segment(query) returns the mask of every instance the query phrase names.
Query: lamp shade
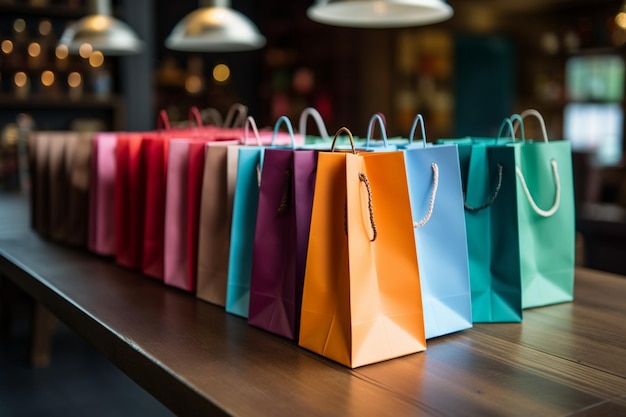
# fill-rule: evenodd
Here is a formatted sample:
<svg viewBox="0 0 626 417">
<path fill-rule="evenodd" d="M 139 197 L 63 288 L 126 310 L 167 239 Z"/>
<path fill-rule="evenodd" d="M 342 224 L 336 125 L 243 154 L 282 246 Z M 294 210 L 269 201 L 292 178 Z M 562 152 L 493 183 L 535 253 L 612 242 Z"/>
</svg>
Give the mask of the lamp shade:
<svg viewBox="0 0 626 417">
<path fill-rule="evenodd" d="M 206 0 L 201 3 L 201 7 L 184 17 L 174 28 L 166 40 L 165 44 L 167 48 L 175 50 L 193 52 L 227 52 L 244 51 L 258 49 L 265 45 L 266 39 L 260 34 L 252 21 L 242 14 L 230 8 L 230 2 L 226 0 Z"/>
<path fill-rule="evenodd" d="M 337 26 L 369 28 L 385 28 L 417 26 L 435 23 L 448 19 L 453 15 L 453 10 L 444 0 L 318 0 L 306 11 L 309 18 L 320 23 Z"/>
<path fill-rule="evenodd" d="M 88 10 L 90 14 L 67 27 L 58 42 L 67 46 L 70 53 L 77 54 L 82 44 L 90 44 L 94 50 L 98 50 L 107 55 L 126 55 L 139 53 L 143 47 L 143 42 L 138 38 L 133 30 L 125 23 L 111 16 L 111 7 L 110 0 L 90 0 L 88 4 Z"/>
</svg>

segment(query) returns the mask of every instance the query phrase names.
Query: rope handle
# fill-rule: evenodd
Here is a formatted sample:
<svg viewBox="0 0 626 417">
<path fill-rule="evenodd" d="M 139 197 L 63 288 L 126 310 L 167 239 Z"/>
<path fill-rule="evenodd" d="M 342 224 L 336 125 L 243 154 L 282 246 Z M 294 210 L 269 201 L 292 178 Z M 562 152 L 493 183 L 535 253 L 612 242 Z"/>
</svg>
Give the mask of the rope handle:
<svg viewBox="0 0 626 417">
<path fill-rule="evenodd" d="M 516 138 L 516 130 L 512 120 L 521 121 L 522 119 L 520 115 L 515 114 L 510 117 L 503 120 L 500 126 L 496 140 L 496 145 L 502 137 L 503 139 L 504 137 L 505 130 L 508 126 L 512 139 L 515 140 Z M 525 133 L 523 124 L 521 124 L 521 139 L 525 142 Z"/>
<path fill-rule="evenodd" d="M 534 116 L 539 122 L 543 137 L 544 143 L 549 141 L 546 127 L 544 119 L 540 112 L 534 109 L 528 109 L 523 111 L 520 115 L 519 122 L 519 126 L 521 126 L 523 132 L 524 126 L 523 120 L 529 116 Z M 518 124 L 514 124 L 514 132 L 516 131 Z"/>
<path fill-rule="evenodd" d="M 331 145 L 331 152 L 334 152 L 337 139 L 342 133 L 346 133 L 348 135 L 350 142 L 353 155 L 357 153 L 356 152 L 353 135 L 349 129 L 345 127 L 341 127 L 335 134 Z"/>
<path fill-rule="evenodd" d="M 223 126 L 223 120 L 222 116 L 218 110 L 214 108 L 210 107 L 204 109 L 200 111 L 201 119 L 207 122 L 207 124 L 212 125 L 219 126 Z"/>
<path fill-rule="evenodd" d="M 368 196 L 368 206 L 369 218 L 373 234 L 369 242 L 372 242 L 376 240 L 378 232 L 374 217 L 373 200 L 372 194 L 371 185 L 365 173 L 360 172 L 358 175 L 360 181 L 363 182 L 366 188 Z"/>
<path fill-rule="evenodd" d="M 171 130 L 171 126 L 169 118 L 167 112 L 163 109 L 159 111 L 157 124 L 157 128 L 159 131 L 166 130 Z"/>
<path fill-rule="evenodd" d="M 296 149 L 295 137 L 292 125 L 290 119 L 286 116 L 280 116 L 276 122 L 274 127 L 273 134 L 270 147 L 275 147 L 275 140 L 278 133 L 281 125 L 285 124 L 291 139 L 292 149 Z"/>
<path fill-rule="evenodd" d="M 248 107 L 239 103 L 237 103 L 232 105 L 229 109 L 225 118 L 223 127 L 235 127 L 244 126 L 245 122 L 248 115 Z"/>
<path fill-rule="evenodd" d="M 300 116 L 299 121 L 299 126 L 298 132 L 304 137 L 306 137 L 307 121 L 309 116 L 313 118 L 315 122 L 321 137 L 328 141 L 329 137 L 326 126 L 321 115 L 318 110 L 312 107 L 308 107 L 303 110 Z"/>
<path fill-rule="evenodd" d="M 419 123 L 421 130 L 421 134 L 423 142 L 423 146 L 426 147 L 427 145 L 424 120 L 422 115 L 418 113 L 414 119 L 410 132 L 409 137 L 409 144 L 412 144 L 418 124 Z"/>
<path fill-rule="evenodd" d="M 284 213 L 287 209 L 289 204 L 291 194 L 291 190 L 292 178 L 293 174 L 292 169 L 289 168 L 284 171 L 284 182 L 283 191 L 278 209 L 278 213 L 280 214 Z"/>
<path fill-rule="evenodd" d="M 246 145 L 248 143 L 249 133 L 250 128 L 252 128 L 256 141 L 257 146 L 261 146 L 262 145 L 260 135 L 255 121 L 253 117 L 252 116 L 248 116 L 246 120 L 246 122 L 244 126 L 244 136 L 242 140 L 242 144 Z"/>
<path fill-rule="evenodd" d="M 368 147 L 370 146 L 370 141 L 373 135 L 375 128 L 375 122 L 377 122 L 380 127 L 381 133 L 381 138 L 383 141 L 384 148 L 387 148 L 387 141 L 386 122 L 384 114 L 379 112 L 374 114 L 370 119 L 368 126 L 366 138 L 366 142 L 365 146 Z"/>
<path fill-rule="evenodd" d="M 526 182 L 523 174 L 520 168 L 516 165 L 516 174 L 520 181 L 525 194 L 531 206 L 537 215 L 544 217 L 549 217 L 556 213 L 559 207 L 560 203 L 561 190 L 560 179 L 558 171 L 558 165 L 556 160 L 552 158 L 551 163 L 555 184 L 555 197 L 554 202 L 551 208 L 547 210 L 544 210 L 538 207 L 531 194 Z"/>
<path fill-rule="evenodd" d="M 439 178 L 439 171 L 438 166 L 434 161 L 431 165 L 433 173 L 433 182 L 430 196 L 428 209 L 426 215 L 418 222 L 414 222 L 414 227 L 419 228 L 423 227 L 430 219 L 432 215 L 436 198 L 438 188 Z"/>
<path fill-rule="evenodd" d="M 498 196 L 500 192 L 502 184 L 503 174 L 503 165 L 499 163 L 497 165 L 498 175 L 498 179 L 496 187 L 494 192 L 488 201 L 484 204 L 478 207 L 469 206 L 465 200 L 466 196 L 464 192 L 464 207 L 467 211 L 474 212 L 480 211 L 490 206 L 494 203 Z"/>
<path fill-rule="evenodd" d="M 188 119 L 190 127 L 194 121 L 196 125 L 196 127 L 201 127 L 203 126 L 203 122 L 202 117 L 198 108 L 194 106 L 192 106 L 189 110 L 188 115 Z"/>
</svg>

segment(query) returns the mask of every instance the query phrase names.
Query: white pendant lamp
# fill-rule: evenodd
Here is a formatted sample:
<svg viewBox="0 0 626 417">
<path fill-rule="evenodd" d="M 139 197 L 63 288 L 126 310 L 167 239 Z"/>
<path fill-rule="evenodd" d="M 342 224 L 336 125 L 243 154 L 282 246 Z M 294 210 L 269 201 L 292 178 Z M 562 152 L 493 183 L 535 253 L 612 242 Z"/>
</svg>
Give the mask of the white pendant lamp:
<svg viewBox="0 0 626 417">
<path fill-rule="evenodd" d="M 453 9 L 444 0 L 316 0 L 315 4 L 308 9 L 307 13 L 310 19 L 320 23 L 337 26 L 369 28 L 386 28 L 418 26 L 440 22 L 450 18 L 453 14 Z"/>
<path fill-rule="evenodd" d="M 266 40 L 260 33 L 252 21 L 242 14 L 230 8 L 230 0 L 200 0 L 200 7 L 183 18 L 174 28 L 166 40 L 165 44 L 168 49 L 191 52 L 230 52 L 254 50 L 265 46 Z"/>
<path fill-rule="evenodd" d="M 67 46 L 70 53 L 77 54 L 82 44 L 89 44 L 95 50 L 101 51 L 105 55 L 127 55 L 140 53 L 144 44 L 127 24 L 113 17 L 111 11 L 111 0 L 88 0 L 87 7 L 88 15 L 69 26 L 61 36 L 59 43 Z"/>
</svg>

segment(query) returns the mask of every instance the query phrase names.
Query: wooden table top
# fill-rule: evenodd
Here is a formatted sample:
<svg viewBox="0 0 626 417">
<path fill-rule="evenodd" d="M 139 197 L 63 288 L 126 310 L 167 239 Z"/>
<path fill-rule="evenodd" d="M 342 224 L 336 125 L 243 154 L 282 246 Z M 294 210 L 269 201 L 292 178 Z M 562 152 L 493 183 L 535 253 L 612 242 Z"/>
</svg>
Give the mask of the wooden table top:
<svg viewBox="0 0 626 417">
<path fill-rule="evenodd" d="M 24 198 L 0 195 L 0 271 L 48 308 L 67 325 L 103 352 L 113 363 L 178 415 L 293 416 L 605 416 L 626 415 L 626 278 L 585 269 L 577 269 L 574 302 L 525 311 L 523 324 L 478 324 L 472 329 L 428 341 L 428 351 L 351 370 L 300 348 L 297 344 L 248 325 L 245 320 L 187 294 L 115 265 L 112 260 L 43 240 L 28 229 L 28 209 Z"/>
</svg>

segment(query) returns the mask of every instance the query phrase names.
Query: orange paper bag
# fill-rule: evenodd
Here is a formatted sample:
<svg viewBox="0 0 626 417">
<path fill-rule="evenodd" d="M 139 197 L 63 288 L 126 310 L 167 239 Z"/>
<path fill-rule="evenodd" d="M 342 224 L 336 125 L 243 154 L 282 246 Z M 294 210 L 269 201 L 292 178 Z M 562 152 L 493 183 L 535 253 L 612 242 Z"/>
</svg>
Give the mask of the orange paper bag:
<svg viewBox="0 0 626 417">
<path fill-rule="evenodd" d="M 321 152 L 319 156 L 303 294 L 299 345 L 351 368 L 357 367 L 425 350 L 426 346 L 418 266 L 403 152 L 357 153 L 352 152 Z M 336 134 L 346 133 L 352 138 L 348 129 L 342 128 Z"/>
</svg>

